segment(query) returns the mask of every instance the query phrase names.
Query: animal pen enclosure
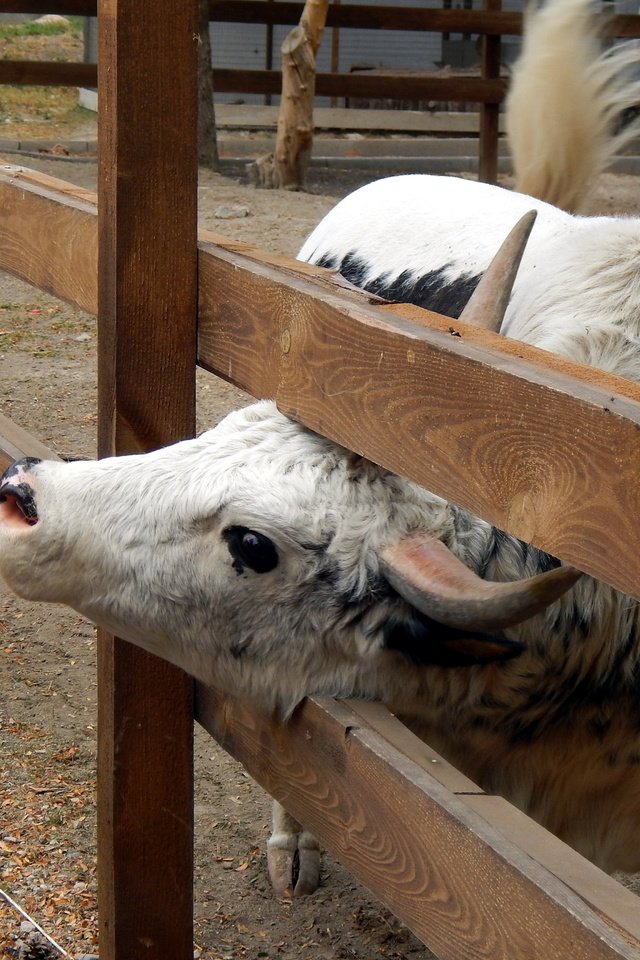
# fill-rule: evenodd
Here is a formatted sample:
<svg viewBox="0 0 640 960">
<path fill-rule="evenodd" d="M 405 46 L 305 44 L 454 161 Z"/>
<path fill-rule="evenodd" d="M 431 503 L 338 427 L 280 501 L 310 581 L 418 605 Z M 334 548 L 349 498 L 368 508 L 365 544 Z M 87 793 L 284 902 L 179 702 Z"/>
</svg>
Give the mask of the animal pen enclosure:
<svg viewBox="0 0 640 960">
<path fill-rule="evenodd" d="M 637 385 L 565 362 L 530 348 L 413 308 L 373 306 L 365 294 L 341 290 L 324 271 L 205 234 L 196 239 L 195 2 L 176 5 L 165 0 L 104 0 L 99 10 L 101 103 L 99 217 L 92 194 L 15 167 L 0 171 L 0 266 L 100 316 L 99 431 L 101 453 L 138 452 L 193 432 L 195 361 L 260 396 L 274 396 L 283 412 L 635 596 L 640 592 L 640 561 L 629 532 L 640 519 L 638 480 L 640 394 Z M 193 704 L 191 682 L 178 671 L 128 645 L 102 638 L 100 647 L 99 854 L 101 960 L 184 960 L 191 957 L 192 714 L 298 817 L 442 958 L 640 959 L 637 899 L 497 797 L 486 796 L 375 705 L 311 700 L 282 728 L 243 705 L 198 686 Z M 3 429 L 5 458 L 41 451 L 9 423 Z M 515 436 L 530 472 L 513 469 L 510 442 Z M 473 422 L 466 412 L 469 395 L 477 397 Z M 159 68 L 170 56 L 176 65 L 171 75 Z M 502 431 L 498 448 L 494 426 L 498 416 Z"/>
</svg>

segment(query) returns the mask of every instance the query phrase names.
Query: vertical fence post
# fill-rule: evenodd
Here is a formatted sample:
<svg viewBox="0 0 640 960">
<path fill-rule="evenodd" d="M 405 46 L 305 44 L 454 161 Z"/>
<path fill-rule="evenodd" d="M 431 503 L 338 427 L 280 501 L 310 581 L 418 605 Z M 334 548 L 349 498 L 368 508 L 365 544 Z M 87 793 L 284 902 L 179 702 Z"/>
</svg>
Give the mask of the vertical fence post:
<svg viewBox="0 0 640 960">
<path fill-rule="evenodd" d="M 197 0 L 100 0 L 98 14 L 99 105 L 99 455 L 140 452 L 193 434 L 195 405 L 195 346 L 197 303 L 197 121 Z M 192 835 L 193 811 L 192 736 L 192 683 L 181 671 L 104 633 L 99 640 L 98 850 L 100 957 L 104 960 L 189 960 L 193 957 Z"/>
<path fill-rule="evenodd" d="M 498 150 L 500 105 L 496 103 L 481 103 L 480 108 L 479 151 L 479 180 L 490 183 L 496 183 L 498 170 Z M 499 35 L 492 35 L 486 34 L 481 39 L 481 75 L 483 79 L 496 79 L 500 77 L 501 45 L 501 39 Z M 482 10 L 501 10 L 501 0 L 483 0 Z"/>
</svg>

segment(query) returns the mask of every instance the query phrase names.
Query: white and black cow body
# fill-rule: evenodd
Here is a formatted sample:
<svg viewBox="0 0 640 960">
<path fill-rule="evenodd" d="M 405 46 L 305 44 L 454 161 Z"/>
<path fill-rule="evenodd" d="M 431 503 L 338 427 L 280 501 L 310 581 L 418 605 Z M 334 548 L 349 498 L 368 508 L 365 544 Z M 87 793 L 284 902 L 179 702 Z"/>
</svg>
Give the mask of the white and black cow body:
<svg viewBox="0 0 640 960">
<path fill-rule="evenodd" d="M 502 241 L 518 219 L 529 210 L 537 210 L 536 222 L 524 253 L 501 332 L 507 336 L 526 341 L 553 352 L 634 379 L 640 379 L 640 352 L 635 340 L 640 334 L 640 221 L 636 218 L 575 216 L 527 196 L 490 185 L 453 177 L 410 175 L 381 180 L 365 186 L 339 203 L 323 220 L 300 250 L 300 258 L 338 270 L 350 282 L 392 301 L 413 303 L 457 319 Z"/>
</svg>

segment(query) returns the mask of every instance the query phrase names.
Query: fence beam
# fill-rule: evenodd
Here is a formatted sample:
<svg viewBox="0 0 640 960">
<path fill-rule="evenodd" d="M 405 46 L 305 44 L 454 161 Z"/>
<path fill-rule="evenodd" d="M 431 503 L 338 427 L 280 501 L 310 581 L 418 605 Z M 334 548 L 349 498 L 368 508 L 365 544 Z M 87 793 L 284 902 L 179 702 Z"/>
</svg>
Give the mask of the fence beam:
<svg viewBox="0 0 640 960">
<path fill-rule="evenodd" d="M 383 737 L 347 705 L 326 699 L 307 699 L 286 725 L 277 723 L 243 703 L 198 684 L 196 703 L 197 718 L 231 755 L 240 760 L 253 777 L 309 829 L 443 960 L 537 958 L 548 960 L 640 960 L 638 916 L 632 909 L 634 895 L 620 890 L 624 905 L 619 915 L 632 929 L 608 924 L 564 884 L 490 826 L 465 803 L 468 795 L 456 796 L 431 775 L 433 752 L 404 729 L 403 741 L 416 743 L 413 760 Z M 596 868 L 569 850 L 584 886 L 617 887 Z M 467 794 L 476 802 L 499 800 L 479 793 L 476 789 Z M 558 852 L 566 848 L 555 838 L 548 838 Z M 448 779 L 458 771 L 445 770 Z"/>
<path fill-rule="evenodd" d="M 384 6 L 347 4 L 330 5 L 327 20 L 327 27 L 370 29 L 388 29 L 427 32 L 453 32 L 500 35 L 519 35 L 522 31 L 522 14 L 518 11 L 494 11 L 461 9 L 415 8 L 388 5 Z M 226 22 L 297 25 L 304 4 L 285 0 L 266 3 L 262 0 L 209 0 L 210 21 Z M 9 6 L 3 5 L 8 12 L 22 13 L 96 16 L 97 0 L 10 0 Z M 636 14 L 619 14 L 610 17 L 607 13 L 604 17 L 607 36 L 638 38 L 640 34 L 640 17 Z"/>
<path fill-rule="evenodd" d="M 98 20 L 100 115 L 99 140 L 98 439 L 100 455 L 140 452 L 193 434 L 195 406 L 197 171 L 196 107 L 197 73 L 197 0 L 100 0 Z M 193 960 L 192 885 L 193 862 L 192 681 L 181 671 L 137 648 L 100 632 L 98 660 L 98 843 L 100 960 Z"/>
</svg>

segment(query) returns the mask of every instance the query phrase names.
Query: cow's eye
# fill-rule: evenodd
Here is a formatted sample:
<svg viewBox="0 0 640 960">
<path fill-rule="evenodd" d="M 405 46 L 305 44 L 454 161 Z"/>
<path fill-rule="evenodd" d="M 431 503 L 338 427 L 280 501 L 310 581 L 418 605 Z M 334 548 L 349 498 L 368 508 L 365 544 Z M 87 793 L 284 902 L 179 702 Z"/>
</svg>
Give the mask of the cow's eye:
<svg viewBox="0 0 640 960">
<path fill-rule="evenodd" d="M 257 573 L 265 573 L 275 568 L 278 563 L 278 553 L 272 541 L 265 535 L 241 526 L 234 526 L 225 530 L 223 535 L 228 545 L 229 550 L 236 564 L 248 566 Z"/>
</svg>

